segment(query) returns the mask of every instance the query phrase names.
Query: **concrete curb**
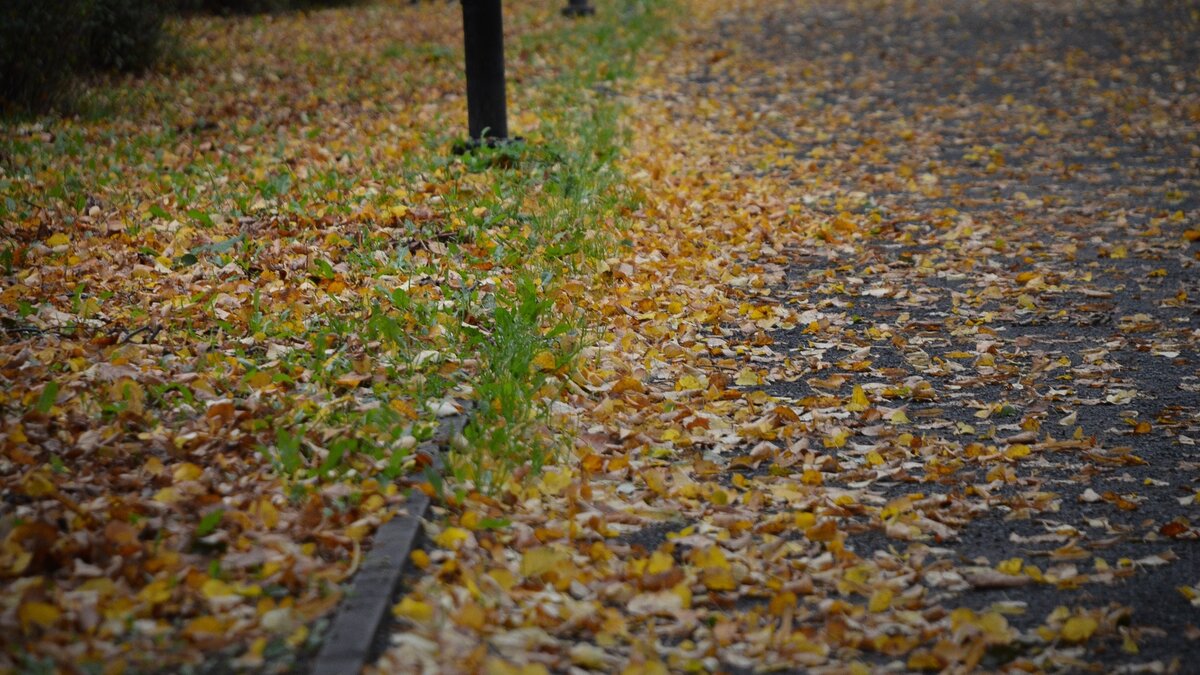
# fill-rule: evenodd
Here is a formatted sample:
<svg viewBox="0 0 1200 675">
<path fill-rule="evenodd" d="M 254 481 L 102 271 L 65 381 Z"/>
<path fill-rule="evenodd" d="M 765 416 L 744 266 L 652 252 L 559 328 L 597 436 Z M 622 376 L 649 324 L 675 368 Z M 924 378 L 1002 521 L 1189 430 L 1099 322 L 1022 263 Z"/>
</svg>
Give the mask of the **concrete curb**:
<svg viewBox="0 0 1200 675">
<path fill-rule="evenodd" d="M 310 671 L 311 675 L 358 675 L 366 664 L 378 655 L 378 636 L 382 627 L 388 623 L 392 606 L 410 555 L 419 543 L 422 535 L 421 522 L 429 511 L 431 500 L 426 494 L 414 489 L 399 513 L 376 531 L 373 545 L 353 579 L 353 585 L 341 602 Z M 463 431 L 471 411 L 467 409 L 462 413 L 442 419 L 433 439 L 419 446 L 416 451 L 432 460 L 428 470 L 441 474 L 443 468 L 441 453 L 455 436 Z"/>
</svg>

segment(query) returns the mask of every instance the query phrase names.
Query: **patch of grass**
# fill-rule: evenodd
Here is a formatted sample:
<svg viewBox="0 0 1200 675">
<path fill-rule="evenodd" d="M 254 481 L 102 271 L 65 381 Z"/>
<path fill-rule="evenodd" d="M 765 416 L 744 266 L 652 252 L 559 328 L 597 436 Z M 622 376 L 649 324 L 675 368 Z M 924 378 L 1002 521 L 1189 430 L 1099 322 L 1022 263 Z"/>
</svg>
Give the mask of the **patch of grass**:
<svg viewBox="0 0 1200 675">
<path fill-rule="evenodd" d="M 463 444 L 450 463 L 457 477 L 487 491 L 499 486 L 523 466 L 535 474 L 562 446 L 550 423 L 549 404 L 584 342 L 589 328 L 558 289 L 562 281 L 613 249 L 611 233 L 637 198 L 625 189 L 616 162 L 626 138 L 620 122 L 621 107 L 614 97 L 596 94 L 598 86 L 632 74 L 637 52 L 645 42 L 665 31 L 661 11 L 639 1 L 625 2 L 616 14 L 580 24 L 543 45 L 546 35 L 527 36 L 526 46 L 541 45 L 574 54 L 569 66 L 537 83 L 538 97 L 531 104 L 549 114 L 536 142 L 525 147 L 484 149 L 461 160 L 467 172 L 488 170 L 496 177 L 490 191 L 471 203 L 471 211 L 483 214 L 469 222 L 478 237 L 498 232 L 492 251 L 493 261 L 523 270 L 517 278 L 482 303 L 487 326 L 474 327 L 464 322 L 465 351 L 476 355 L 481 367 L 471 383 L 478 405 Z"/>
<path fill-rule="evenodd" d="M 553 300 L 547 298 L 540 282 L 527 275 L 517 279 L 514 292 L 503 294 L 492 311 L 490 332 L 477 329 L 468 330 L 468 345 L 480 358 L 482 367 L 472 382 L 477 404 L 471 423 L 465 430 L 466 443 L 453 464 L 459 475 L 486 489 L 502 483 L 519 467 L 527 466 L 535 473 L 548 461 L 555 448 L 549 429 L 544 387 L 551 381 L 553 373 L 567 367 L 578 353 L 583 326 L 580 317 L 567 315 L 555 310 Z"/>
</svg>

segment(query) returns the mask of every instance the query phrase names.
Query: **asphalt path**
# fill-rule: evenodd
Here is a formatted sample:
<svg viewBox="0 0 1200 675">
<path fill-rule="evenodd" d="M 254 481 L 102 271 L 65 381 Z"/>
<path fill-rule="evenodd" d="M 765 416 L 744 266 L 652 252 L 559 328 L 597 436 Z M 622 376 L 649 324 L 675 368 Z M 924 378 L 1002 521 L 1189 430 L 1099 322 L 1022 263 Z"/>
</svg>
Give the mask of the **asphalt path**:
<svg viewBox="0 0 1200 675">
<path fill-rule="evenodd" d="M 775 334 L 776 348 L 819 368 L 822 379 L 840 372 L 861 381 L 895 384 L 922 378 L 934 393 L 905 409 L 927 445 L 1002 442 L 1007 438 L 1069 441 L 1040 451 L 986 497 L 987 511 L 964 526 L 941 554 L 957 563 L 991 565 L 1019 557 L 1083 580 L 988 589 L 948 587 L 940 596 L 946 607 L 1005 608 L 1012 626 L 1033 631 L 1058 607 L 1102 607 L 1117 613 L 1136 639 L 1136 654 L 1118 638 L 1090 642 L 1061 664 L 1067 670 L 1145 669 L 1200 673 L 1200 611 L 1179 588 L 1200 583 L 1196 495 L 1200 485 L 1200 354 L 1198 247 L 1181 235 L 1200 209 L 1200 33 L 1195 2 L 796 2 L 763 21 L 727 20 L 712 41 L 763 62 L 762 79 L 730 83 L 717 68 L 699 67 L 692 82 L 697 95 L 716 97 L 723 86 L 753 87 L 759 94 L 758 117 L 795 159 L 782 171 L 809 189 L 806 207 L 817 213 L 875 214 L 879 228 L 850 244 L 792 249 L 780 298 L 837 313 L 863 329 L 894 330 L 902 339 L 833 342 L 798 329 Z M 959 496 L 987 480 L 968 466 L 939 477 L 920 472 L 874 485 L 889 499 L 907 493 Z M 866 526 L 847 543 L 862 555 L 906 545 Z M 796 400 L 822 393 L 804 379 L 768 387 L 771 394 Z M 1022 651 L 1020 644 L 988 655 L 980 666 L 998 669 Z M 1096 560 L 1122 572 L 1112 577 L 1096 573 Z"/>
</svg>

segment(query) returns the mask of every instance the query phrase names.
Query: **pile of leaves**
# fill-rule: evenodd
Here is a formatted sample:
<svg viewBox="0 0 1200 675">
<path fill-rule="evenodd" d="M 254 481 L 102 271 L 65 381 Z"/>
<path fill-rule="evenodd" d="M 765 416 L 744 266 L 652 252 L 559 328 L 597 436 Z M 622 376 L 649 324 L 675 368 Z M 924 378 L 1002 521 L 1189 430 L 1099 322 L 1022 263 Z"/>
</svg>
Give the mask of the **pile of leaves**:
<svg viewBox="0 0 1200 675">
<path fill-rule="evenodd" d="M 629 96 L 633 149 L 624 166 L 646 197 L 628 225 L 621 252 L 565 286 L 604 334 L 584 355 L 567 395 L 553 405 L 560 424 L 576 429 L 575 457 L 498 493 L 448 499 L 429 548 L 412 556 L 423 576 L 393 610 L 402 621 L 375 672 L 556 672 L 571 669 L 631 673 L 748 671 L 801 668 L 815 672 L 1006 669 L 1028 671 L 1124 666 L 1153 673 L 1176 669 L 1197 640 L 1196 514 L 1200 504 L 1196 281 L 1200 189 L 1195 11 L 1167 3 L 1144 10 L 1105 3 L 1083 12 L 1072 3 L 710 2 L 690 2 L 678 37 L 645 64 Z M 1145 40 L 1160 11 L 1173 17 L 1180 35 Z"/>
<path fill-rule="evenodd" d="M 413 482 L 424 482 L 428 458 L 414 451 L 443 416 L 456 414 L 471 400 L 480 411 L 450 465 L 481 488 L 554 451 L 541 403 L 583 338 L 557 283 L 602 247 L 593 230 L 629 202 L 607 165 L 614 152 L 613 108 L 598 92 L 632 64 L 629 39 L 599 40 L 606 24 L 584 29 L 560 16 L 558 2 L 525 3 L 507 16 L 514 127 L 528 145 L 455 157 L 449 150 L 465 128 L 459 7 L 398 2 L 300 15 L 178 19 L 170 28 L 182 38 L 188 61 L 174 70 L 111 81 L 87 101 L 93 116 L 5 126 L 0 147 L 0 383 L 0 642 L 0 671 L 47 668 L 146 669 L 291 667 L 313 644 L 379 524 L 392 516 Z"/>
</svg>

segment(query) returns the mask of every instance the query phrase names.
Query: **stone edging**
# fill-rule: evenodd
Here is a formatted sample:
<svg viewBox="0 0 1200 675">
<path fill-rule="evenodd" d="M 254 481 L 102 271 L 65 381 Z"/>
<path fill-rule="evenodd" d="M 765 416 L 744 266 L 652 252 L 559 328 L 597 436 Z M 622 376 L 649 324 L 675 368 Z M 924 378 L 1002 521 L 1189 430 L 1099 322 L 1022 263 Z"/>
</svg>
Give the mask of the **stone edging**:
<svg viewBox="0 0 1200 675">
<path fill-rule="evenodd" d="M 376 531 L 373 544 L 353 580 L 353 585 L 342 600 L 333 621 L 322 642 L 322 647 L 311 667 L 310 675 L 358 675 L 369 660 L 377 656 L 378 634 L 390 617 L 389 613 L 410 555 L 421 539 L 421 522 L 427 514 L 431 504 L 430 498 L 419 490 L 413 489 L 405 504 L 394 517 Z M 443 418 L 433 438 L 417 447 L 415 451 L 431 460 L 427 470 L 442 473 L 441 454 L 455 436 L 462 432 L 469 418 L 470 409 L 461 413 Z"/>
</svg>

